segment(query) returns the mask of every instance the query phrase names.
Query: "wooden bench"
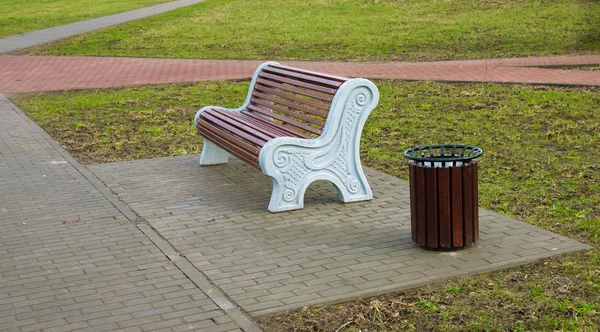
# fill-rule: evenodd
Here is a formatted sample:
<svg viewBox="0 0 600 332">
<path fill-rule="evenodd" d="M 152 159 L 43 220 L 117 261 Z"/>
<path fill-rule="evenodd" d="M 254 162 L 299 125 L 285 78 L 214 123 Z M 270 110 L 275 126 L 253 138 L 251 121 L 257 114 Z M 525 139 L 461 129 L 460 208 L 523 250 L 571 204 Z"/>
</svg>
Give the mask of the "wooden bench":
<svg viewBox="0 0 600 332">
<path fill-rule="evenodd" d="M 229 154 L 233 155 L 272 178 L 273 190 L 268 210 L 273 212 L 303 208 L 305 190 L 314 180 L 328 180 L 335 184 L 342 202 L 360 201 L 372 199 L 372 192 L 361 167 L 359 153 L 360 134 L 367 117 L 378 103 L 379 93 L 375 85 L 367 79 L 351 79 L 327 75 L 284 66 L 274 62 L 267 62 L 258 67 L 252 79 L 246 102 L 236 110 L 215 106 L 204 107 L 197 112 L 194 122 L 199 134 L 204 137 L 204 147 L 200 159 L 200 165 L 211 165 L 227 163 Z"/>
</svg>

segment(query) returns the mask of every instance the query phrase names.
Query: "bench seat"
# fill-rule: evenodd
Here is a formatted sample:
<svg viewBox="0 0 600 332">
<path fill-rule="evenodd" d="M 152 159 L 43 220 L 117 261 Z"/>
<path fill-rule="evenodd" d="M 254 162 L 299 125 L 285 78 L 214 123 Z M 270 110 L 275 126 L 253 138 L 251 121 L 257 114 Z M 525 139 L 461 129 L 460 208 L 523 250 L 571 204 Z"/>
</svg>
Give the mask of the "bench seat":
<svg viewBox="0 0 600 332">
<path fill-rule="evenodd" d="M 196 123 L 198 129 L 208 139 L 250 165 L 260 170 L 258 161 L 260 150 L 266 142 L 274 138 L 281 137 L 290 137 L 311 138 L 308 135 L 296 132 L 265 118 L 244 111 L 238 112 L 233 112 L 225 109 L 211 108 L 205 111 Z"/>
</svg>

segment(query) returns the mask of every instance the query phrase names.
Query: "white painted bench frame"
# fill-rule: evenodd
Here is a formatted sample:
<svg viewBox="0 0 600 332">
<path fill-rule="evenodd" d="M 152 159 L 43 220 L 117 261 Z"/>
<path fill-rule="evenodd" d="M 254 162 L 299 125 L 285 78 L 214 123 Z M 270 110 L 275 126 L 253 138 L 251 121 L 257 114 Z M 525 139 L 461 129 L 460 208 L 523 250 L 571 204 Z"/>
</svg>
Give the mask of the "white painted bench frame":
<svg viewBox="0 0 600 332">
<path fill-rule="evenodd" d="M 359 150 L 361 133 L 368 116 L 379 102 L 379 90 L 370 80 L 357 78 L 345 81 L 334 96 L 321 136 L 313 139 L 305 139 L 293 137 L 277 137 L 267 142 L 260 151 L 259 164 L 264 174 L 272 178 L 273 190 L 268 210 L 272 212 L 278 212 L 303 208 L 305 191 L 311 183 L 317 180 L 326 180 L 332 182 L 337 189 L 340 200 L 345 203 L 372 199 L 372 192 L 362 169 Z M 200 165 L 227 164 L 229 153 L 204 138 L 204 146 L 200 159 Z M 280 64 L 273 62 L 267 62 L 258 67 L 252 79 L 246 101 L 241 107 L 227 110 L 237 112 L 247 110 L 258 75 L 264 66 Z M 216 106 L 206 106 L 197 112 L 194 119 L 194 124 L 203 111 L 210 108 L 227 109 Z"/>
</svg>

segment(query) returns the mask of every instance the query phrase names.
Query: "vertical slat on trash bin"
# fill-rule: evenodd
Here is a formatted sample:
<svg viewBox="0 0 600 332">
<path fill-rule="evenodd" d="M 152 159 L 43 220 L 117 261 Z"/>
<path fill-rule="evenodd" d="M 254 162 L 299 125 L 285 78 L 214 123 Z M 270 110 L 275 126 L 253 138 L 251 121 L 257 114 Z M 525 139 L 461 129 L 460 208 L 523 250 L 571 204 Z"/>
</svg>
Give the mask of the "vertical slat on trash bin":
<svg viewBox="0 0 600 332">
<path fill-rule="evenodd" d="M 450 196 L 450 169 L 446 167 L 436 168 L 438 180 L 439 203 L 438 201 L 439 209 L 439 245 L 443 248 L 448 248 L 452 247 L 452 238 L 450 214 L 451 207 Z"/>
<path fill-rule="evenodd" d="M 409 162 L 409 176 L 410 182 L 409 180 L 410 190 L 410 199 L 411 221 L 411 229 L 416 231 L 417 223 L 417 211 L 416 204 L 417 198 L 416 193 L 417 189 L 417 181 L 415 177 L 415 170 L 416 166 L 414 161 Z M 414 243 L 417 243 L 417 234 L 413 230 L 412 235 L 412 239 Z"/>
<path fill-rule="evenodd" d="M 427 201 L 426 192 L 425 175 L 425 171 L 424 167 L 416 167 L 415 172 L 415 177 L 417 185 L 416 188 L 417 222 L 417 242 L 419 246 L 427 246 Z"/>
<path fill-rule="evenodd" d="M 478 241 L 479 235 L 479 225 L 478 202 L 478 165 L 476 159 L 472 163 L 473 171 L 474 193 L 474 200 L 473 205 L 474 211 L 473 218 L 473 240 L 474 242 Z"/>
<path fill-rule="evenodd" d="M 463 238 L 463 215 L 462 204 L 463 206 L 462 197 L 462 167 L 451 167 L 451 184 L 452 188 L 451 193 L 452 210 L 451 214 L 452 218 L 452 226 L 453 234 L 452 239 L 454 247 L 461 247 L 464 245 Z"/>
<path fill-rule="evenodd" d="M 473 168 L 471 164 L 467 165 L 468 166 L 461 167 L 463 171 L 463 194 L 464 200 L 463 204 L 464 228 L 464 235 L 465 245 L 469 245 L 473 243 L 473 176 Z"/>
<path fill-rule="evenodd" d="M 438 219 L 437 178 L 436 169 L 432 167 L 426 167 L 425 170 L 426 181 L 427 199 L 427 246 L 431 248 L 436 248 L 439 246 L 438 241 Z"/>
</svg>

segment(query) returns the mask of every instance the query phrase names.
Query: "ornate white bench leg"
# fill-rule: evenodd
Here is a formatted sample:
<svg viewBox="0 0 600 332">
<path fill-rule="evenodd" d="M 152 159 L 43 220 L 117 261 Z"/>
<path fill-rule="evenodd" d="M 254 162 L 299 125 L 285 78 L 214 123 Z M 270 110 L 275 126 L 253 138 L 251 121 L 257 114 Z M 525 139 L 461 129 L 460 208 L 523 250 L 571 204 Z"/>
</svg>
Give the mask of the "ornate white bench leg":
<svg viewBox="0 0 600 332">
<path fill-rule="evenodd" d="M 362 129 L 369 114 L 378 102 L 379 94 L 377 89 L 370 81 L 362 79 L 353 79 L 343 84 L 334 100 L 324 130 L 320 137 L 311 140 L 287 137 L 276 138 L 266 143 L 260 151 L 259 160 L 262 171 L 273 179 L 273 191 L 268 211 L 276 212 L 303 208 L 304 191 L 315 180 L 327 180 L 334 183 L 343 202 L 352 202 L 372 199 L 372 193 L 360 163 L 359 146 Z"/>
<path fill-rule="evenodd" d="M 229 154 L 224 150 L 219 147 L 212 142 L 205 138 L 204 141 L 204 146 L 200 158 L 200 165 L 214 165 L 227 163 L 228 161 Z"/>
<path fill-rule="evenodd" d="M 293 183 L 284 181 L 280 181 L 276 178 L 272 178 L 273 184 L 273 190 L 270 202 L 268 208 L 269 212 L 279 212 L 304 208 L 304 193 L 306 188 L 303 189 L 299 186 L 293 187 Z"/>
<path fill-rule="evenodd" d="M 339 176 L 328 171 L 324 172 L 312 172 L 296 183 L 293 178 L 287 176 L 288 174 L 284 175 L 283 180 L 272 177 L 273 185 L 273 190 L 268 208 L 270 212 L 279 212 L 291 210 L 300 209 L 304 207 L 304 201 L 305 191 L 311 183 L 317 180 L 328 180 L 334 184 L 337 190 L 340 201 L 347 203 L 372 199 L 372 192 L 367 182 L 361 179 L 364 175 L 361 169 L 361 173 L 356 172 L 346 177 L 357 180 L 344 184 Z"/>
</svg>

